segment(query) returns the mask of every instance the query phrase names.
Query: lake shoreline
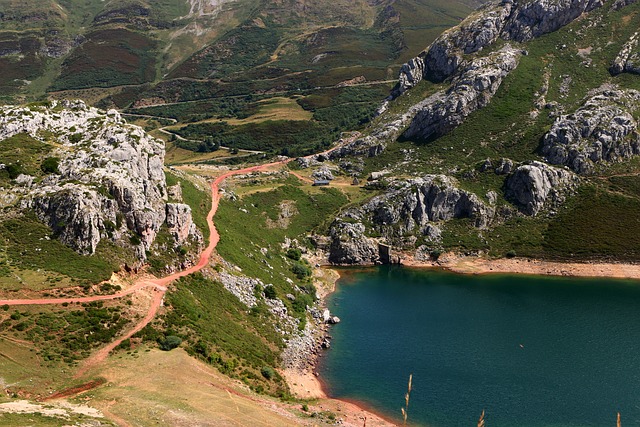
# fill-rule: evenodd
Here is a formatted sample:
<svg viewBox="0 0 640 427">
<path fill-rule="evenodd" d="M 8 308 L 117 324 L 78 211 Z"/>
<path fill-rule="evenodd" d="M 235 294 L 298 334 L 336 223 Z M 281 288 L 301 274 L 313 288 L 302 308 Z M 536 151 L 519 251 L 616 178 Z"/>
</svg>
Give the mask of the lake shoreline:
<svg viewBox="0 0 640 427">
<path fill-rule="evenodd" d="M 400 265 L 412 268 L 429 268 L 440 269 L 460 274 L 508 274 L 595 278 L 630 279 L 640 279 L 640 264 L 596 262 L 567 262 L 551 261 L 529 258 L 507 258 L 489 259 L 476 256 L 464 256 L 451 253 L 447 253 L 440 256 L 437 261 L 416 260 L 413 256 L 403 254 Z"/>
<path fill-rule="evenodd" d="M 316 353 L 309 355 L 311 359 L 311 367 L 304 369 L 283 369 L 281 373 L 294 396 L 301 399 L 308 399 L 315 402 L 308 404 L 310 412 L 318 412 L 329 411 L 335 413 L 337 418 L 341 420 L 341 425 L 348 427 L 361 427 L 365 422 L 368 427 L 390 427 L 399 425 L 384 414 L 356 400 L 350 399 L 339 399 L 330 397 L 327 384 L 321 379 L 317 371 L 321 358 L 326 356 L 326 350 L 321 347 L 322 340 L 318 340 Z M 318 276 L 323 278 L 326 286 L 318 287 L 318 296 L 321 306 L 325 307 L 327 298 L 336 290 L 337 282 L 344 278 L 344 272 L 339 271 L 333 266 L 324 265 L 318 272 Z M 322 336 L 330 330 L 331 325 L 322 325 Z"/>
</svg>

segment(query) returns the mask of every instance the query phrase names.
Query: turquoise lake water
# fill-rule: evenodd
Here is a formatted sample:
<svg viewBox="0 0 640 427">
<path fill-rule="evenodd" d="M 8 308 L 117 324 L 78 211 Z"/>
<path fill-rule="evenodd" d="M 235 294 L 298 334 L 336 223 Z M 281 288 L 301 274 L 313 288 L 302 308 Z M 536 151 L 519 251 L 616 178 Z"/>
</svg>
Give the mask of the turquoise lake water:
<svg viewBox="0 0 640 427">
<path fill-rule="evenodd" d="M 409 374 L 413 372 L 413 387 L 409 410 L 409 425 L 441 427 L 476 426 L 480 413 L 485 410 L 487 427 L 542 426 L 616 426 L 616 412 L 621 411 L 623 426 L 640 426 L 640 282 L 599 279 L 579 279 L 524 276 L 475 276 L 400 267 L 382 267 L 365 270 L 342 270 L 337 291 L 329 298 L 329 308 L 343 320 L 331 329 L 332 347 L 321 360 L 320 373 L 331 397 L 355 400 L 400 421 Z"/>
</svg>

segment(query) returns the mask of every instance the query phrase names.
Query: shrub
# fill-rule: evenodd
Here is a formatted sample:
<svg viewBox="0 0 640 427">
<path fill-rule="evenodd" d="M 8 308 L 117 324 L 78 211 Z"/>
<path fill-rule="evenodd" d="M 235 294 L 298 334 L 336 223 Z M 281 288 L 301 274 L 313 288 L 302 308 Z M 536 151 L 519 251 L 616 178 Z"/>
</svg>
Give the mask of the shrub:
<svg viewBox="0 0 640 427">
<path fill-rule="evenodd" d="M 292 266 L 291 271 L 301 280 L 311 276 L 312 273 L 311 268 L 304 264 L 300 262 L 297 262 Z"/>
<path fill-rule="evenodd" d="M 59 166 L 60 159 L 56 157 L 49 157 L 45 159 L 41 165 L 41 169 L 44 173 L 53 174 L 58 174 L 60 173 L 58 168 Z"/>
<path fill-rule="evenodd" d="M 513 250 L 511 250 L 506 253 L 506 258 L 512 258 L 516 257 L 516 252 Z"/>
<path fill-rule="evenodd" d="M 314 284 L 310 282 L 300 286 L 302 290 L 311 296 L 314 300 L 314 302 L 317 298 L 317 290 Z"/>
<path fill-rule="evenodd" d="M 173 349 L 178 347 L 182 343 L 182 339 L 180 337 L 173 335 L 169 335 L 163 339 L 159 340 L 159 346 L 161 350 L 165 351 L 169 351 Z"/>
<path fill-rule="evenodd" d="M 274 287 L 270 285 L 265 287 L 264 290 L 265 297 L 269 299 L 275 299 L 277 296 L 276 291 Z"/>
<path fill-rule="evenodd" d="M 297 261 L 299 261 L 301 258 L 301 254 L 302 256 L 301 250 L 297 248 L 289 248 L 287 251 L 286 256 L 291 259 Z"/>
<path fill-rule="evenodd" d="M 25 172 L 24 168 L 21 164 L 17 163 L 13 164 L 10 164 L 6 165 L 6 170 L 8 174 L 10 179 L 15 179 L 21 174 Z"/>
<path fill-rule="evenodd" d="M 261 374 L 268 380 L 270 380 L 275 376 L 275 372 L 274 369 L 268 366 L 263 366 L 261 370 Z"/>
</svg>

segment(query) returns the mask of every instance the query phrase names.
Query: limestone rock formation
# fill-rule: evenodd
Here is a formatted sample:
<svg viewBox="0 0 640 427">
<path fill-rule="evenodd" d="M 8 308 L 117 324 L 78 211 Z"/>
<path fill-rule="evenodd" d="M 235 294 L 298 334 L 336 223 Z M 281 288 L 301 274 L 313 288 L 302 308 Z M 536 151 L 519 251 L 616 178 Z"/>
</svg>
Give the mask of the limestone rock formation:
<svg viewBox="0 0 640 427">
<path fill-rule="evenodd" d="M 153 242 L 158 231 L 165 221 L 168 211 L 173 215 L 173 226 L 181 229 L 174 234 L 180 239 L 184 239 L 187 227 L 190 233 L 196 233 L 190 218 L 190 209 L 177 209 L 178 205 L 166 206 L 167 192 L 163 168 L 164 148 L 162 143 L 147 135 L 140 127 L 127 124 L 114 109 L 105 113 L 87 106 L 81 101 L 64 101 L 60 104 L 53 102 L 49 107 L 20 107 L 6 106 L 0 108 L 0 145 L 4 139 L 20 133 L 25 133 L 52 147 L 51 155 L 59 158 L 58 173 L 47 175 L 30 188 L 14 187 L 8 190 L 16 194 L 20 208 L 33 210 L 40 220 L 48 224 L 64 243 L 81 253 L 92 254 L 103 237 L 128 242 L 132 232 L 141 242 L 137 252 L 142 259 Z"/>
<path fill-rule="evenodd" d="M 407 181 L 401 180 L 393 182 L 387 192 L 374 198 L 362 206 L 349 209 L 333 223 L 330 230 L 331 239 L 329 261 L 338 264 L 359 264 L 376 262 L 379 257 L 377 243 L 373 239 L 366 237 L 366 229 L 363 223 L 372 224 L 367 232 L 381 235 L 388 242 L 399 242 L 409 235 L 422 235 L 429 241 L 436 242 L 440 240 L 441 231 L 439 226 L 442 222 L 456 218 L 471 218 L 476 227 L 483 228 L 489 225 L 495 214 L 494 209 L 483 202 L 474 194 L 457 188 L 453 179 L 444 175 L 428 175 L 421 178 L 415 178 Z"/>
<path fill-rule="evenodd" d="M 376 229 L 384 235 L 390 235 L 390 228 L 396 236 L 418 231 L 423 235 L 432 234 L 439 235 L 439 231 L 432 229 L 432 223 L 449 220 L 455 218 L 472 218 L 477 227 L 486 227 L 493 216 L 493 211 L 488 207 L 474 194 L 457 188 L 453 179 L 444 175 L 427 175 L 421 178 L 416 178 L 406 181 L 397 181 L 393 183 L 385 194 L 375 197 L 362 207 Z"/>
<path fill-rule="evenodd" d="M 181 203 L 166 203 L 166 223 L 170 233 L 173 237 L 177 245 L 180 245 L 186 242 L 190 236 L 197 236 L 197 231 L 192 219 L 191 206 Z"/>
<path fill-rule="evenodd" d="M 624 72 L 640 74 L 640 51 L 638 48 L 638 33 L 637 31 L 623 47 L 615 59 L 610 69 L 611 74 L 616 75 Z"/>
<path fill-rule="evenodd" d="M 566 165 L 578 173 L 587 174 L 594 172 L 598 163 L 619 161 L 640 153 L 640 135 L 638 131 L 638 123 L 634 116 L 640 107 L 640 92 L 633 90 L 624 90 L 613 87 L 604 87 L 591 96 L 575 113 L 558 117 L 547 134 L 543 138 L 542 152 L 550 163 L 555 164 Z"/>
<path fill-rule="evenodd" d="M 464 61 L 464 55 L 473 54 L 494 43 L 499 38 L 520 42 L 524 42 L 556 30 L 568 24 L 586 12 L 602 6 L 604 0 L 541 0 L 528 2 L 508 0 L 497 2 L 489 2 L 457 26 L 443 33 L 426 49 L 401 67 L 398 83 L 392 93 L 392 97 L 396 97 L 417 84 L 424 78 L 437 82 L 442 81 L 456 74 Z"/>
<path fill-rule="evenodd" d="M 425 77 L 435 81 L 441 81 L 453 75 L 463 61 L 463 55 L 474 53 L 493 43 L 500 36 L 504 23 L 511 13 L 512 5 L 511 1 L 501 3 L 489 3 L 467 18 L 459 25 L 446 31 L 433 42 L 430 47 L 401 67 L 399 78 L 399 82 L 394 92 L 396 96 L 414 86 Z"/>
<path fill-rule="evenodd" d="M 611 11 L 616 11 L 624 7 L 634 3 L 637 1 L 635 0 L 615 0 L 611 6 Z"/>
<path fill-rule="evenodd" d="M 319 180 L 333 180 L 334 176 L 331 169 L 328 166 L 324 165 L 312 173 L 312 178 Z"/>
<path fill-rule="evenodd" d="M 523 213 L 534 216 L 538 214 L 542 209 L 559 204 L 564 200 L 568 192 L 577 182 L 577 177 L 569 171 L 552 167 L 544 163 L 535 161 L 518 167 L 507 179 L 505 183 L 505 197 L 515 202 Z"/>
<path fill-rule="evenodd" d="M 529 2 L 519 2 L 506 24 L 502 33 L 502 38 L 522 42 L 528 41 L 548 33 L 555 31 L 571 22 L 583 14 L 603 5 L 604 0 L 538 0 Z"/>
<path fill-rule="evenodd" d="M 442 136 L 461 124 L 467 116 L 478 109 L 485 107 L 498 90 L 505 76 L 517 66 L 520 52 L 507 45 L 497 52 L 486 57 L 476 59 L 466 66 L 464 72 L 454 80 L 452 87 L 446 92 L 439 92 L 431 96 L 428 103 L 415 115 L 411 124 L 403 135 L 408 138 L 428 139 Z"/>
<path fill-rule="evenodd" d="M 336 264 L 367 264 L 376 263 L 379 258 L 378 247 L 377 242 L 370 238 L 365 236 L 365 227 L 362 223 L 356 222 L 346 222 L 341 219 L 336 219 L 331 226 L 330 233 L 331 242 L 329 252 L 329 262 Z"/>
</svg>

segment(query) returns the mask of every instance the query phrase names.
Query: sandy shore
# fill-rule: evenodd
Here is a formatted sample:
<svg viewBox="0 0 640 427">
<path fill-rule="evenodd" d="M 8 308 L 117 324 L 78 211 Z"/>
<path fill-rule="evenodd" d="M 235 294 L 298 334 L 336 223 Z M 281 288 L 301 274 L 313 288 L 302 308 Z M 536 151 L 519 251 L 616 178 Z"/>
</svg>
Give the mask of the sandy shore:
<svg viewBox="0 0 640 427">
<path fill-rule="evenodd" d="M 322 387 L 321 383 L 315 375 L 311 372 L 299 372 L 291 370 L 287 370 L 282 372 L 293 394 L 297 397 L 304 399 L 315 399 L 314 403 L 308 405 L 311 411 L 320 412 L 329 411 L 334 413 L 343 426 L 354 427 L 362 427 L 365 423 L 366 418 L 366 426 L 373 427 L 384 427 L 395 426 L 396 424 L 384 419 L 380 416 L 361 407 L 354 403 L 337 399 L 328 398 Z"/>
<path fill-rule="evenodd" d="M 432 268 L 442 268 L 456 273 L 475 274 L 508 273 L 538 275 L 568 276 L 583 277 L 602 277 L 617 278 L 640 279 L 640 264 L 589 262 L 577 263 L 569 263 L 520 258 L 504 259 L 488 259 L 480 257 L 472 257 L 460 256 L 450 253 L 442 255 L 437 262 L 431 262 L 415 261 L 412 257 L 406 256 L 402 259 L 402 265 L 411 267 Z"/>
</svg>

